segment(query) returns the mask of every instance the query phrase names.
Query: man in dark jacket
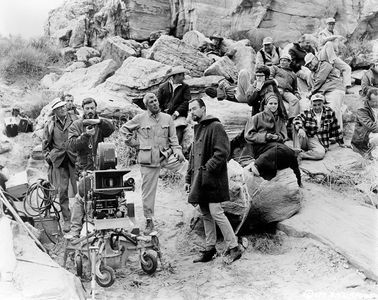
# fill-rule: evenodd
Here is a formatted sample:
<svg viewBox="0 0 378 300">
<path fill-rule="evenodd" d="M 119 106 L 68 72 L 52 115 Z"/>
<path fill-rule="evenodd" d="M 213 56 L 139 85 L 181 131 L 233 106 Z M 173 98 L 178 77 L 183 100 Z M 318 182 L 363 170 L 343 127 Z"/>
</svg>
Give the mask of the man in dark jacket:
<svg viewBox="0 0 378 300">
<path fill-rule="evenodd" d="M 95 162 L 98 144 L 104 141 L 104 138 L 109 137 L 114 132 L 115 128 L 111 121 L 104 119 L 100 119 L 97 114 L 97 104 L 94 98 L 87 98 L 82 101 L 83 117 L 77 120 L 70 126 L 68 135 L 69 141 L 69 149 L 77 154 L 76 171 L 80 176 L 83 171 L 94 170 L 96 169 Z M 72 223 L 71 230 L 66 236 L 66 238 L 71 238 L 78 237 L 82 228 L 82 221 L 84 214 L 84 206 L 83 199 L 78 195 L 76 195 L 74 205 L 73 204 L 71 223 Z"/>
<path fill-rule="evenodd" d="M 229 200 L 229 191 L 227 171 L 227 159 L 229 155 L 230 149 L 229 141 L 226 132 L 218 119 L 206 114 L 206 107 L 202 99 L 194 99 L 189 104 L 189 108 L 193 121 L 198 123 L 194 128 L 194 139 L 191 150 L 189 164 L 185 181 L 185 189 L 189 194 L 188 201 L 195 206 L 199 205 L 203 218 L 206 240 L 206 248 L 198 258 L 192 262 L 207 262 L 213 259 L 216 252 L 216 224 L 218 225 L 228 246 L 228 254 L 225 260 L 226 263 L 231 263 L 241 257 L 241 252 L 234 232 L 222 208 L 221 203 Z"/>
<path fill-rule="evenodd" d="M 160 86 L 157 95 L 158 100 L 160 105 L 161 111 L 170 115 L 171 115 L 174 121 L 179 144 L 182 145 L 183 136 L 186 125 L 187 125 L 186 120 L 188 113 L 188 103 L 191 98 L 190 89 L 188 85 L 183 82 L 185 78 L 186 69 L 180 66 L 174 67 L 170 73 L 169 78 L 165 83 Z"/>
<path fill-rule="evenodd" d="M 355 151 L 368 158 L 372 158 L 371 152 L 374 148 L 378 146 L 378 118 L 376 114 L 373 109 L 378 108 L 378 89 L 374 88 L 369 90 L 366 97 L 363 102 L 363 106 L 357 110 L 356 117 L 357 119 L 351 143 Z"/>
<path fill-rule="evenodd" d="M 378 88 L 378 61 L 372 65 L 369 70 L 367 70 L 364 74 L 361 79 L 361 83 L 362 95 L 366 96 L 368 92 L 371 88 L 372 89 Z"/>
<path fill-rule="evenodd" d="M 42 146 L 45 158 L 50 168 L 54 170 L 57 177 L 57 183 L 53 182 L 59 190 L 59 199 L 64 222 L 63 231 L 68 232 L 70 228 L 70 222 L 71 216 L 69 206 L 68 189 L 70 181 L 75 195 L 77 191 L 76 186 L 75 165 L 76 157 L 76 153 L 68 148 L 68 136 L 69 128 L 77 118 L 67 112 L 66 102 L 56 97 L 52 106 L 53 116 L 46 123 L 44 127 Z"/>
</svg>

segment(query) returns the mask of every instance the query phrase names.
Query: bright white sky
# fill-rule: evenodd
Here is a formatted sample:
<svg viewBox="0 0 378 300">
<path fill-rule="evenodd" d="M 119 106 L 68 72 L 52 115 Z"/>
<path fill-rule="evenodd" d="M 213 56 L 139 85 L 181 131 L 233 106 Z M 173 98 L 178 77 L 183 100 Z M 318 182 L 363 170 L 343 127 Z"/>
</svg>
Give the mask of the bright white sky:
<svg viewBox="0 0 378 300">
<path fill-rule="evenodd" d="M 43 34 L 43 28 L 44 24 L 47 19 L 48 13 L 50 10 L 59 6 L 63 3 L 63 0 L 0 0 L 0 34 L 7 37 L 9 34 L 16 35 L 20 35 L 26 38 L 44 35 Z"/>
</svg>

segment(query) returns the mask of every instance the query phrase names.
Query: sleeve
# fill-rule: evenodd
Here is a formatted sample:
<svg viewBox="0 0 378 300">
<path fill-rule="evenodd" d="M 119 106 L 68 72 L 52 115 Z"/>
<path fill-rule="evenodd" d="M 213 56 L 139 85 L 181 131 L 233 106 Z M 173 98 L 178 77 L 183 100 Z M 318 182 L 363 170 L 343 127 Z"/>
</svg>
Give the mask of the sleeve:
<svg viewBox="0 0 378 300">
<path fill-rule="evenodd" d="M 177 107 L 176 111 L 178 111 L 181 117 L 187 115 L 188 111 L 189 101 L 191 100 L 191 96 L 190 89 L 188 85 L 185 85 L 183 89 L 183 100 L 181 104 Z"/>
<path fill-rule="evenodd" d="M 325 82 L 333 68 L 331 64 L 326 62 L 320 62 L 320 68 L 318 72 L 316 74 L 314 78 L 314 82 L 313 87 L 311 91 L 312 94 L 315 94 L 322 86 Z"/>
<path fill-rule="evenodd" d="M 369 132 L 378 133 L 378 125 L 377 121 L 374 122 L 371 118 L 366 110 L 367 109 L 360 109 L 362 108 L 358 109 L 356 115 L 357 119 Z"/>
<path fill-rule="evenodd" d="M 259 127 L 258 123 L 259 114 L 258 114 L 249 118 L 245 127 L 244 133 L 244 137 L 247 142 L 251 144 L 262 144 L 266 143 L 266 137 L 267 131 L 265 130 L 260 130 Z"/>
<path fill-rule="evenodd" d="M 277 71 L 277 66 L 273 65 L 275 66 L 270 67 L 270 74 L 269 79 L 274 79 L 276 75 Z"/>
<path fill-rule="evenodd" d="M 193 144 L 192 144 L 189 156 L 189 159 L 187 171 L 185 177 L 185 183 L 190 184 L 191 184 L 191 179 L 192 181 L 191 175 L 192 177 L 193 163 L 193 159 L 192 154 L 193 148 Z"/>
<path fill-rule="evenodd" d="M 286 141 L 287 140 L 288 140 L 287 128 L 284 122 L 284 121 L 280 122 L 279 123 L 281 127 L 279 129 L 279 139 L 277 141 L 282 143 Z"/>
<path fill-rule="evenodd" d="M 101 120 L 99 126 L 99 130 L 100 128 L 103 137 L 109 137 L 115 130 L 115 128 L 112 122 L 112 121 L 105 119 L 99 119 Z"/>
<path fill-rule="evenodd" d="M 205 165 L 206 169 L 210 172 L 216 172 L 222 166 L 226 163 L 230 152 L 230 143 L 227 135 L 222 124 L 216 121 L 213 126 L 212 142 L 213 146 L 213 154 L 211 158 L 207 161 Z"/>
<path fill-rule="evenodd" d="M 291 57 L 292 59 L 291 63 L 291 67 L 295 73 L 301 69 L 301 65 L 302 64 L 298 63 L 297 54 L 292 48 L 290 49 L 289 49 L 288 53 Z"/>
<path fill-rule="evenodd" d="M 259 66 L 264 65 L 264 61 L 262 55 L 260 51 L 258 51 L 256 55 L 255 63 L 255 67 Z"/>
<path fill-rule="evenodd" d="M 164 101 L 165 103 L 164 98 L 164 84 L 160 86 L 159 87 L 159 88 L 157 92 L 157 99 L 158 99 L 161 110 L 164 111 L 165 108 Z"/>
<path fill-rule="evenodd" d="M 172 118 L 170 118 L 169 121 L 169 126 L 168 139 L 170 148 L 173 150 L 173 153 L 182 153 L 182 149 L 178 142 L 177 134 L 176 133 L 176 129 Z"/>
<path fill-rule="evenodd" d="M 323 32 L 320 32 L 318 36 L 318 42 L 320 47 L 325 45 L 328 41 L 332 41 L 336 39 L 337 37 L 337 35 L 325 36 L 327 35 Z"/>
<path fill-rule="evenodd" d="M 338 121 L 336 117 L 335 113 L 332 109 L 331 114 L 330 136 L 336 138 L 336 142 L 340 144 L 344 144 L 343 135 L 339 125 L 338 126 Z"/>
<path fill-rule="evenodd" d="M 297 80 L 297 76 L 293 71 L 293 84 L 292 82 L 293 93 L 297 96 L 298 93 L 299 95 Z"/>
<path fill-rule="evenodd" d="M 135 118 L 133 118 L 122 125 L 119 131 L 125 138 L 127 141 L 131 139 L 133 136 L 133 131 L 138 130 L 140 127 L 140 114 L 137 115 L 133 117 Z"/>
<path fill-rule="evenodd" d="M 82 132 L 80 128 L 80 126 L 81 120 L 76 120 L 69 128 L 68 135 L 68 139 L 69 149 L 74 152 L 78 152 L 81 150 L 87 149 L 90 138 L 91 137 L 87 134 Z"/>
<path fill-rule="evenodd" d="M 371 81 L 368 75 L 369 70 L 365 72 L 361 79 L 361 84 L 362 94 L 365 95 L 367 94 L 369 90 L 372 86 Z"/>
<path fill-rule="evenodd" d="M 44 127 L 42 141 L 42 148 L 43 154 L 45 158 L 46 159 L 49 155 L 51 150 L 50 141 L 49 131 L 50 121 L 47 121 Z"/>
</svg>

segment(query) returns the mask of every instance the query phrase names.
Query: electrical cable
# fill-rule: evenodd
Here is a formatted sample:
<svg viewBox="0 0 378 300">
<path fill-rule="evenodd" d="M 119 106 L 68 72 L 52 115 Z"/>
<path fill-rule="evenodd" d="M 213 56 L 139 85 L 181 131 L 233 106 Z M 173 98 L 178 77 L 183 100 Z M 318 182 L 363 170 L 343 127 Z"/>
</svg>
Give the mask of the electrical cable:
<svg viewBox="0 0 378 300">
<path fill-rule="evenodd" d="M 60 214 L 61 210 L 56 207 L 61 204 L 56 200 L 56 190 L 54 186 L 48 181 L 44 179 L 39 179 L 30 186 L 24 199 L 23 205 L 26 213 L 28 215 L 35 218 L 38 217 L 47 237 L 53 244 L 57 243 L 49 234 L 44 224 L 44 217 L 49 216 L 52 209 L 55 216 L 58 224 L 59 232 L 61 232 L 60 219 Z"/>
</svg>

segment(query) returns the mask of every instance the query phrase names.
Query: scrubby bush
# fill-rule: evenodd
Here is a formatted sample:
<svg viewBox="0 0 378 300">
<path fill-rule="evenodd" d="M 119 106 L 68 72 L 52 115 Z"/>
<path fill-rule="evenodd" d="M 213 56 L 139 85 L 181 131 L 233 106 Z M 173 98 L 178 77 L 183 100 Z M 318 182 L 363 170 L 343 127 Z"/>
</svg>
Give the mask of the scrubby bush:
<svg viewBox="0 0 378 300">
<path fill-rule="evenodd" d="M 49 44 L 47 39 L 43 38 L 39 38 L 28 40 L 23 39 L 20 37 L 14 37 L 12 36 L 8 38 L 0 38 L 0 75 L 5 79 L 9 81 L 14 81 L 21 77 L 37 81 L 41 79 L 48 71 L 47 67 L 53 64 L 59 63 L 60 59 L 58 50 Z"/>
</svg>

